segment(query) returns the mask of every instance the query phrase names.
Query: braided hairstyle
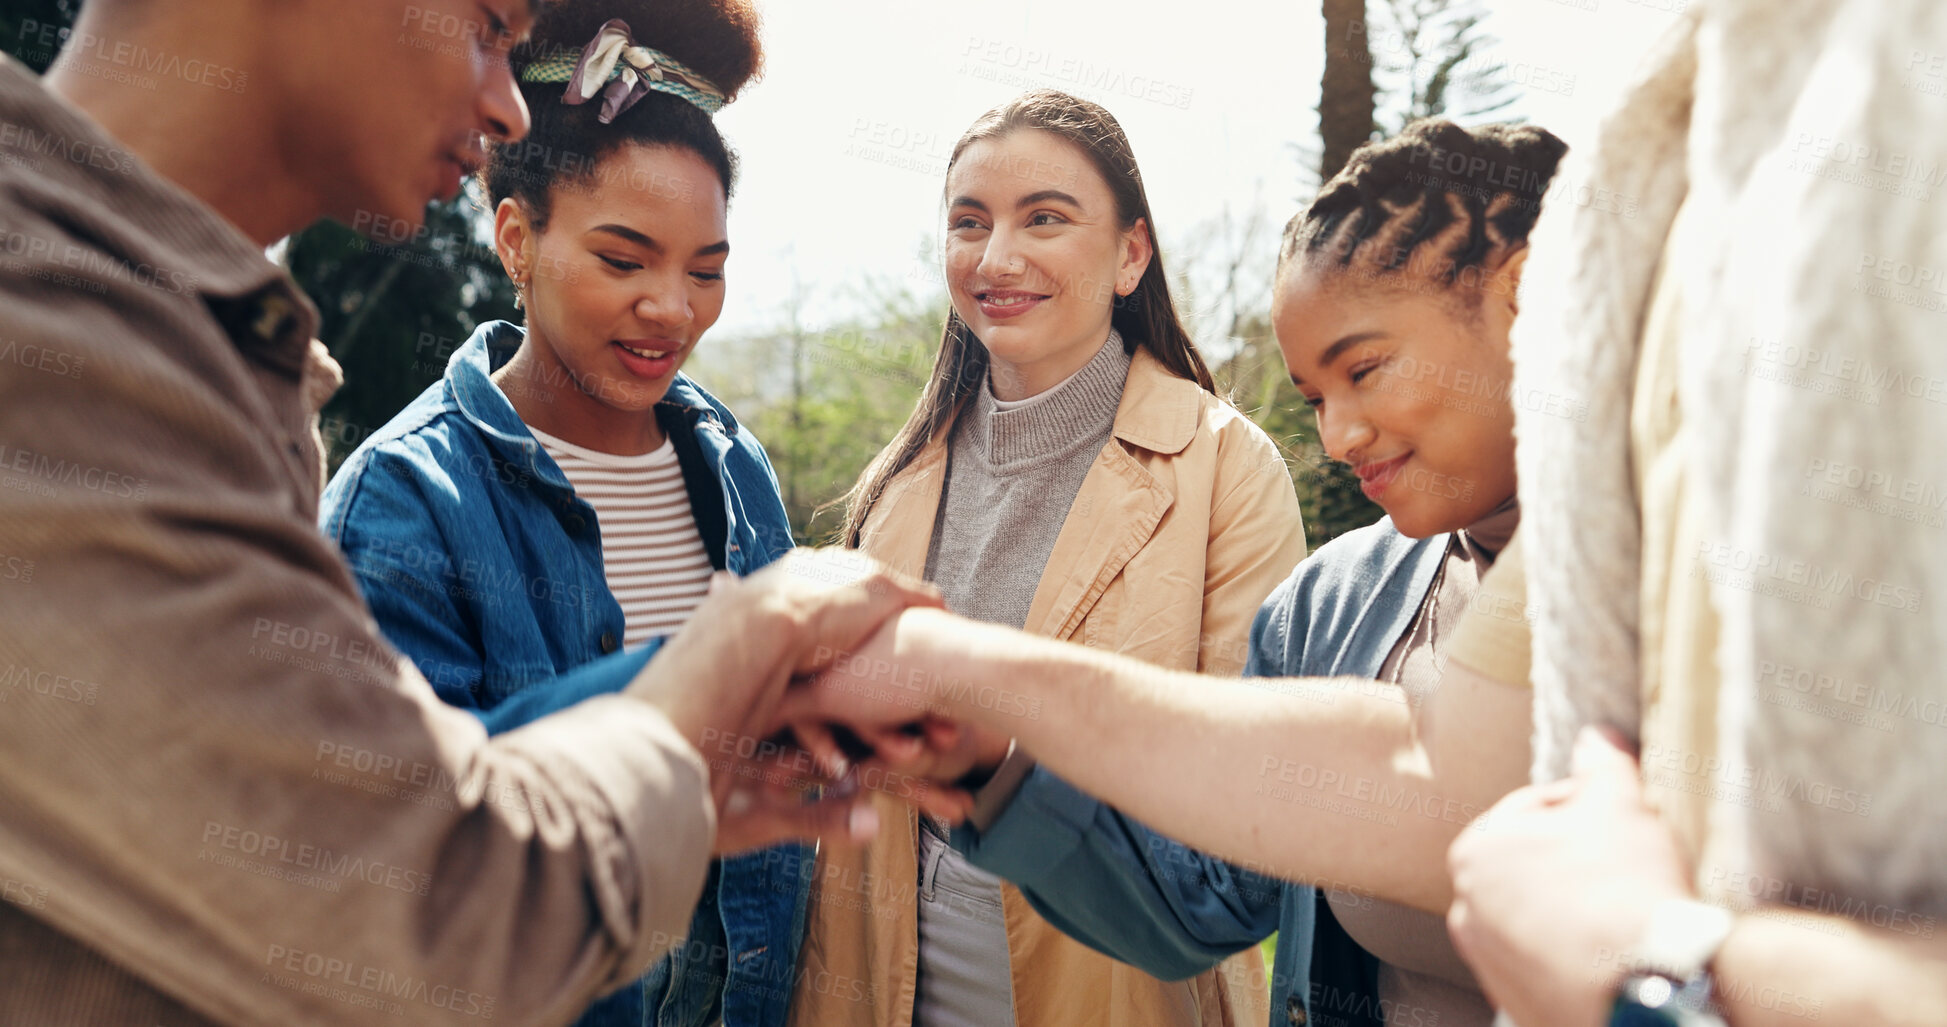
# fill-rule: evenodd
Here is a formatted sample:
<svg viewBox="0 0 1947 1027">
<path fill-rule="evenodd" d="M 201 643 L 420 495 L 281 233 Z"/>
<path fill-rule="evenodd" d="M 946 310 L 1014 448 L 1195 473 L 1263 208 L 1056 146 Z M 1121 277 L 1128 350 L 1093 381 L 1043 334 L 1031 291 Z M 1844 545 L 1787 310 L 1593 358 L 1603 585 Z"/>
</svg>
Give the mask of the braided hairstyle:
<svg viewBox="0 0 1947 1027">
<path fill-rule="evenodd" d="M 484 181 L 493 206 L 511 195 L 521 201 L 538 228 L 545 228 L 554 189 L 591 186 L 596 180 L 602 160 L 626 143 L 671 146 L 694 152 L 717 172 L 727 199 L 732 191 L 737 161 L 709 114 L 679 96 L 652 90 L 606 125 L 599 122 L 600 101 L 571 105 L 561 102 L 565 84 L 518 82 L 532 119 L 531 130 L 523 140 L 490 146 Z M 605 22 L 615 17 L 627 22 L 638 44 L 658 49 L 695 70 L 732 100 L 759 73 L 763 59 L 753 0 L 558 0 L 542 6 L 532 36 L 510 54 L 510 68 L 518 81 L 528 65 L 564 53 L 577 57 Z"/>
<path fill-rule="evenodd" d="M 1324 185 L 1311 205 L 1286 225 L 1279 260 L 1280 275 L 1300 261 L 1307 267 L 1343 271 L 1355 269 L 1370 280 L 1407 270 L 1422 272 L 1440 285 L 1453 286 L 1469 273 L 1480 274 L 1526 242 L 1567 144 L 1551 133 L 1532 125 L 1494 124 L 1468 129 L 1440 119 L 1424 119 L 1410 124 L 1394 138 L 1368 143 L 1356 149 L 1343 169 Z"/>
</svg>

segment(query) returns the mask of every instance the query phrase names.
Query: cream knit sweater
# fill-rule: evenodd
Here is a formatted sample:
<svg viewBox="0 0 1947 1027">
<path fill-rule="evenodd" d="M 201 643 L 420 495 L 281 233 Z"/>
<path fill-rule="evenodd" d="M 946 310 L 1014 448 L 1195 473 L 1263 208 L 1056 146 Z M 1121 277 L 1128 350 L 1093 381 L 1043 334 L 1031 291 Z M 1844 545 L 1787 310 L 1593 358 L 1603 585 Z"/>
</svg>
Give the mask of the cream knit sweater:
<svg viewBox="0 0 1947 1027">
<path fill-rule="evenodd" d="M 1538 227 L 1514 342 L 1518 395 L 1565 397 L 1565 404 L 1522 404 L 1517 419 L 1524 543 L 1533 605 L 1538 778 L 1560 776 L 1577 726 L 1606 721 L 1634 735 L 1638 722 L 1639 513 L 1633 489 L 1629 411 L 1643 324 L 1668 230 L 1680 206 L 1695 240 L 1662 273 L 1684 276 L 1679 399 L 1692 444 L 1682 456 L 1712 539 L 1695 562 L 1732 568 L 1743 585 L 1710 584 L 1719 631 L 1720 754 L 1762 772 L 1871 793 L 1867 814 L 1790 801 L 1781 812 L 1727 806 L 1713 823 L 1753 875 L 1931 916 L 1947 909 L 1947 543 L 1941 521 L 1947 510 L 1947 6 L 1935 0 L 1705 0 L 1665 39 L 1589 154 L 1572 154 Z M 1805 704 L 1760 703 L 1760 681 L 1803 681 Z M 1567 405 L 1588 412 L 1581 421 L 1551 416 Z M 1833 713 L 1871 712 L 1869 727 Z"/>
</svg>

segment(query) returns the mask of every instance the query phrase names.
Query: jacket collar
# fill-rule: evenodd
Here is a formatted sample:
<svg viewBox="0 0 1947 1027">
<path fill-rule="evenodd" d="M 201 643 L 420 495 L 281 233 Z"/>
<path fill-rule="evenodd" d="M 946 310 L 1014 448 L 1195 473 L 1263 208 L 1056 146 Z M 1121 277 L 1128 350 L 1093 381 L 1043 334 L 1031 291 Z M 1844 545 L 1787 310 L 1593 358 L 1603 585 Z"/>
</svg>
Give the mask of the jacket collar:
<svg viewBox="0 0 1947 1027">
<path fill-rule="evenodd" d="M 1173 455 L 1182 451 L 1195 437 L 1202 411 L 1201 386 L 1195 381 L 1179 377 L 1170 371 L 1145 348 L 1137 347 L 1113 428 L 1114 437 L 1161 455 Z"/>
<path fill-rule="evenodd" d="M 1197 382 L 1174 375 L 1145 348 L 1138 346 L 1132 360 L 1111 431 L 1114 437 L 1162 456 L 1180 453 L 1195 437 L 1202 414 L 1202 388 Z M 899 477 L 942 456 L 962 411 L 946 422 Z"/>
<path fill-rule="evenodd" d="M 285 270 L 267 258 L 263 249 L 217 211 L 159 173 L 87 115 L 14 60 L 0 54 L 0 145 L 12 176 L 22 176 L 67 214 L 112 209 L 116 215 L 77 234 L 76 250 L 89 246 L 134 268 L 145 268 L 167 292 L 198 295 L 243 352 L 301 381 L 311 359 L 310 344 L 319 324 L 318 312 Z"/>
<path fill-rule="evenodd" d="M 518 415 L 509 399 L 490 376 L 509 361 L 526 336 L 523 327 L 499 320 L 482 323 L 466 343 L 452 354 L 443 378 L 459 412 L 475 427 L 503 459 L 529 469 L 537 478 L 561 489 L 573 488 Z M 680 372 L 658 406 L 677 409 L 689 415 L 686 421 L 700 431 L 713 429 L 723 435 L 734 435 L 738 428 L 728 409 Z"/>
<path fill-rule="evenodd" d="M 1146 470 L 1141 460 L 1118 447 L 1106 447 L 1082 484 L 1075 503 L 1098 511 L 1087 533 L 1074 533 L 1065 523 L 1028 617 L 1027 629 L 1063 638 L 1087 611 L 1092 583 L 1112 577 L 1149 536 L 1175 498 L 1168 485 Z M 885 487 L 861 545 L 884 563 L 916 576 L 922 576 L 931 540 L 930 530 L 915 530 L 913 525 L 933 525 L 942 499 L 951 421 Z M 1202 414 L 1201 388 L 1196 382 L 1175 376 L 1145 350 L 1139 349 L 1133 358 L 1112 433 L 1119 440 L 1160 455 L 1178 455 L 1194 440 Z M 1071 576 L 1060 568 L 1089 568 L 1089 577 L 1064 585 Z"/>
</svg>

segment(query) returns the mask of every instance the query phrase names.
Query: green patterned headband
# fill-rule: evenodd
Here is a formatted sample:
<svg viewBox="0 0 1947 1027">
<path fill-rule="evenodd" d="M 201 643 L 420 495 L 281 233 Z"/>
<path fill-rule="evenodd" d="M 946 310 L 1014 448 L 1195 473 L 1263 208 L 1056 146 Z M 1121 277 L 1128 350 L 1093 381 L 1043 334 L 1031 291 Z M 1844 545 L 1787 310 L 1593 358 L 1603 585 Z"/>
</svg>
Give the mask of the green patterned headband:
<svg viewBox="0 0 1947 1027">
<path fill-rule="evenodd" d="M 637 45 L 625 21 L 611 18 L 578 55 L 562 51 L 527 65 L 520 78 L 531 83 L 567 83 L 562 102 L 573 105 L 587 102 L 599 91 L 604 98 L 599 121 L 605 125 L 651 90 L 677 95 L 712 115 L 723 107 L 727 99 L 720 90 L 701 75 L 660 51 Z"/>
</svg>

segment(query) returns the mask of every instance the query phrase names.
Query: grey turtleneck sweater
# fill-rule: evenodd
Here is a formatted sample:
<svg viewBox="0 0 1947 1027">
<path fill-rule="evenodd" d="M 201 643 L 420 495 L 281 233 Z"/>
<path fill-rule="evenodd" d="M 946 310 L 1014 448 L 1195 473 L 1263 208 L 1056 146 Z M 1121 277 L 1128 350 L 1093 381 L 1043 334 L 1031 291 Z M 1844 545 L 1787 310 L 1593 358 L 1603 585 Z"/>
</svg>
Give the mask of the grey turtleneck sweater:
<svg viewBox="0 0 1947 1027">
<path fill-rule="evenodd" d="M 924 576 L 942 589 L 950 609 L 973 619 L 1022 628 L 1048 559 L 1086 474 L 1111 435 L 1131 361 L 1119 335 L 1112 330 L 1104 346 L 1086 365 L 1056 387 L 1022 402 L 1001 403 L 983 386 L 961 415 L 951 438 L 946 483 L 933 532 Z"/>
<path fill-rule="evenodd" d="M 1025 402 L 997 402 L 986 383 L 961 414 L 950 441 L 946 480 L 931 539 L 925 577 L 940 587 L 951 610 L 974 619 L 1022 628 L 1050 555 L 1088 471 L 1111 436 L 1131 361 L 1119 335 L 1112 330 L 1099 353 L 1063 383 Z M 1013 1027 L 1010 966 L 999 879 L 971 865 L 946 843 L 942 831 L 928 819 L 921 833 L 918 979 L 914 1020 L 916 1027 Z"/>
</svg>

